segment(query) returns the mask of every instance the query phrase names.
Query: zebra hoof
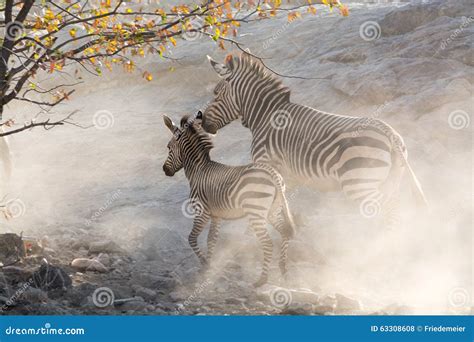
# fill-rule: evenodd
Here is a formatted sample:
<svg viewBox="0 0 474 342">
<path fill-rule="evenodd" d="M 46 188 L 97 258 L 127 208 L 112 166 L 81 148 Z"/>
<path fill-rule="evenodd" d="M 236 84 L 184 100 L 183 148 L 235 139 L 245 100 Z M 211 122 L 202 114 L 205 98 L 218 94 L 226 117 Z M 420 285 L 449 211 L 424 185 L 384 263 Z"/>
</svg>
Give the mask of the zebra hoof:
<svg viewBox="0 0 474 342">
<path fill-rule="evenodd" d="M 207 259 L 205 258 L 201 258 L 200 261 L 202 268 L 206 269 L 209 268 L 209 263 Z"/>
<path fill-rule="evenodd" d="M 267 283 L 267 277 L 261 277 L 258 281 L 253 284 L 254 287 L 257 288 L 262 286 Z"/>
</svg>

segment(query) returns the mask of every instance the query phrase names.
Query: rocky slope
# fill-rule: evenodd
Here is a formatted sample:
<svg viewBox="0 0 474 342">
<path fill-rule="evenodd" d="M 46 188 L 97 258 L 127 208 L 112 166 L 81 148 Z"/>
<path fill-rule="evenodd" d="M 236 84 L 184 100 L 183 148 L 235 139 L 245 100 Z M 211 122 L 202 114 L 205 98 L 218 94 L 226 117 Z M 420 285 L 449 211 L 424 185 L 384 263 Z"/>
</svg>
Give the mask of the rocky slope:
<svg viewBox="0 0 474 342">
<path fill-rule="evenodd" d="M 283 75 L 322 79 L 285 78 L 283 82 L 292 88 L 292 100 L 327 111 L 350 115 L 382 118 L 398 130 L 406 140 L 412 164 L 433 207 L 430 215 L 415 214 L 407 186 L 404 190 L 404 223 L 400 231 L 389 231 L 378 222 L 361 217 L 357 208 L 337 194 L 319 194 L 303 189 L 289 189 L 290 206 L 301 215 L 304 225 L 290 250 L 292 264 L 289 280 L 282 283 L 275 268 L 270 285 L 257 291 L 249 287 L 258 273 L 258 249 L 254 238 L 245 234 L 245 221 L 225 224 L 217 249 L 216 270 L 204 275 L 186 242 L 192 221 L 183 209 L 188 187 L 183 174 L 167 179 L 161 169 L 169 136 L 161 117 L 164 112 L 176 118 L 205 106 L 218 79 L 207 63 L 206 53 L 221 59 L 227 52 L 218 52 L 213 42 L 204 39 L 182 42 L 171 60 L 146 59 L 140 67 L 153 73 L 155 81 L 146 84 L 139 75 L 125 75 L 118 71 L 94 80 L 84 74 L 84 83 L 70 101 L 56 111 L 57 118 L 77 109 L 76 122 L 92 128 L 62 127 L 46 132 L 35 130 L 11 138 L 15 169 L 8 197 L 21 200 L 19 215 L 3 224 L 4 229 L 44 239 L 50 264 L 62 266 L 72 280 L 72 288 L 27 295 L 24 306 L 18 305 L 11 313 L 146 313 L 153 314 L 224 313 L 255 314 L 290 313 L 468 313 L 472 286 L 472 178 L 472 154 L 473 26 L 469 1 L 443 1 L 414 4 L 350 4 L 351 14 L 348 19 L 321 10 L 317 16 L 290 23 L 283 17 L 242 28 L 240 40 L 255 53 L 265 57 L 269 66 Z M 213 158 L 234 165 L 249 162 L 249 133 L 237 121 L 217 135 Z M 79 271 L 70 265 L 73 259 L 94 257 L 108 268 L 106 272 Z M 99 286 L 111 289 L 116 300 L 115 306 L 99 307 L 91 298 Z M 99 241 L 114 242 L 121 250 L 91 250 L 91 243 Z M 17 104 L 8 110 L 18 120 L 35 109 Z M 275 286 L 284 287 L 283 293 L 277 291 Z"/>
</svg>

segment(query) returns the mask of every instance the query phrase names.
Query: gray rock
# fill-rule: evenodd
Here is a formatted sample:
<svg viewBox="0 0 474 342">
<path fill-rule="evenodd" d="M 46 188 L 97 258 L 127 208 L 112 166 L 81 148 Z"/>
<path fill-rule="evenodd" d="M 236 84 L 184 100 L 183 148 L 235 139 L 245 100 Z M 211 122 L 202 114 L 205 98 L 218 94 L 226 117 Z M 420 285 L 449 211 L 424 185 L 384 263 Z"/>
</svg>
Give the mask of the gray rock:
<svg viewBox="0 0 474 342">
<path fill-rule="evenodd" d="M 109 255 L 105 253 L 100 253 L 95 259 L 102 263 L 104 266 L 109 267 L 111 264 L 111 259 Z"/>
<path fill-rule="evenodd" d="M 170 299 L 175 302 L 180 302 L 185 301 L 188 297 L 188 295 L 183 292 L 178 290 L 179 291 L 174 291 L 170 293 L 169 294 Z"/>
<path fill-rule="evenodd" d="M 303 289 L 299 290 L 290 290 L 292 301 L 300 303 L 318 304 L 320 299 L 319 295 L 307 289 Z"/>
<path fill-rule="evenodd" d="M 40 288 L 47 291 L 57 289 L 66 289 L 72 285 L 72 281 L 69 275 L 62 268 L 55 266 L 47 264 L 43 264 L 38 271 L 35 272 L 32 277 L 33 281 L 33 286 Z"/>
<path fill-rule="evenodd" d="M 151 301 L 155 299 L 157 295 L 157 292 L 151 289 L 138 285 L 133 285 L 132 288 L 135 292 L 135 295 L 143 298 L 147 301 Z"/>
<path fill-rule="evenodd" d="M 347 312 L 352 312 L 361 310 L 361 305 L 359 301 L 357 300 L 346 297 L 340 294 L 335 294 L 336 300 L 336 306 L 335 308 L 336 312 L 340 313 Z"/>
<path fill-rule="evenodd" d="M 334 306 L 330 305 L 314 305 L 313 308 L 313 313 L 317 315 L 325 315 L 329 313 L 333 313 L 334 311 Z"/>
<path fill-rule="evenodd" d="M 245 298 L 229 298 L 225 299 L 225 301 L 226 304 L 236 305 L 240 305 L 247 302 L 247 299 Z"/>
<path fill-rule="evenodd" d="M 19 297 L 23 300 L 27 301 L 28 302 L 39 303 L 48 301 L 48 296 L 47 292 L 41 290 L 30 286 L 28 286 L 24 292 L 19 292 L 20 296 Z"/>
<path fill-rule="evenodd" d="M 333 296 L 323 296 L 325 297 L 321 297 L 319 302 L 318 305 L 332 307 L 334 308 L 336 305 L 337 301 L 335 297 Z"/>
<path fill-rule="evenodd" d="M 287 307 L 282 310 L 281 313 L 287 315 L 311 315 L 313 312 L 313 305 L 311 304 L 305 303 L 301 303 L 293 302 Z"/>
<path fill-rule="evenodd" d="M 119 245 L 112 241 L 100 241 L 96 242 L 93 242 L 89 244 L 89 254 L 108 253 L 121 253 L 125 251 L 119 246 Z"/>
<path fill-rule="evenodd" d="M 144 273 L 141 271 L 133 271 L 132 274 L 133 283 L 138 284 L 144 287 L 159 290 L 166 290 L 173 289 L 181 284 L 179 280 L 173 277 L 163 276 L 146 273 Z"/>
<path fill-rule="evenodd" d="M 146 303 L 142 297 L 136 297 L 131 300 L 127 300 L 127 301 L 121 303 L 116 301 L 115 307 L 119 310 L 124 311 L 141 311 L 147 308 L 148 304 Z"/>
<path fill-rule="evenodd" d="M 75 259 L 71 262 L 71 267 L 72 267 L 77 270 L 82 271 L 90 271 L 95 272 L 104 273 L 108 272 L 108 268 L 104 266 L 101 262 L 95 259 L 79 258 Z"/>
</svg>

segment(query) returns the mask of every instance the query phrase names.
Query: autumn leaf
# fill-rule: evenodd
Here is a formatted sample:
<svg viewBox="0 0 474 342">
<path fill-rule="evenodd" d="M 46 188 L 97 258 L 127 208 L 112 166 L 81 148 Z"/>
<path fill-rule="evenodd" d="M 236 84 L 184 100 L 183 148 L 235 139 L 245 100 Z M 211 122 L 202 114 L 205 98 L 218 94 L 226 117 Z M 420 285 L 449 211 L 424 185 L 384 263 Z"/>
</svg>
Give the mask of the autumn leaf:
<svg viewBox="0 0 474 342">
<path fill-rule="evenodd" d="M 342 4 L 339 8 L 342 15 L 345 17 L 349 16 L 349 10 L 347 6 L 343 5 Z"/>
<path fill-rule="evenodd" d="M 302 16 L 301 15 L 299 12 L 290 12 L 288 15 L 288 21 L 290 22 Z"/>
<path fill-rule="evenodd" d="M 151 81 L 153 80 L 153 76 L 147 71 L 145 71 L 142 75 L 142 77 L 146 79 L 147 81 Z"/>
<path fill-rule="evenodd" d="M 212 37 L 213 40 L 216 41 L 218 40 L 221 34 L 221 31 L 217 28 L 216 27 L 215 33 Z"/>
</svg>

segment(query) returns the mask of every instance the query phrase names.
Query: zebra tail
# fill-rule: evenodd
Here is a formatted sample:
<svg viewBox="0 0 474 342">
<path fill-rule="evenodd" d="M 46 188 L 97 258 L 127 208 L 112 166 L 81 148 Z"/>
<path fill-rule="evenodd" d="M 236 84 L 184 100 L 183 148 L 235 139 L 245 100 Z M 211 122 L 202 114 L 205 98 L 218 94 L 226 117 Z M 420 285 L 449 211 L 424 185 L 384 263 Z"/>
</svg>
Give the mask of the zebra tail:
<svg viewBox="0 0 474 342">
<path fill-rule="evenodd" d="M 429 206 L 428 202 L 425 196 L 420 183 L 419 182 L 414 172 L 408 162 L 406 158 L 407 157 L 404 157 L 405 163 L 405 165 L 409 173 L 412 192 L 415 198 L 417 205 L 418 206 L 422 208 L 428 208 Z"/>
<path fill-rule="evenodd" d="M 416 203 L 419 208 L 430 208 L 421 186 L 417 178 L 408 161 L 406 150 L 406 147 L 400 135 L 392 128 L 384 123 L 383 123 L 390 133 L 392 144 L 392 148 L 396 151 L 396 155 L 403 166 L 408 170 L 410 181 L 411 191 L 415 199 Z"/>
<path fill-rule="evenodd" d="M 283 189 L 281 189 L 282 205 L 282 212 L 284 220 L 284 230 L 287 235 L 288 238 L 293 238 L 296 234 L 296 228 L 293 217 L 290 211 L 287 199 L 283 191 Z"/>
</svg>

